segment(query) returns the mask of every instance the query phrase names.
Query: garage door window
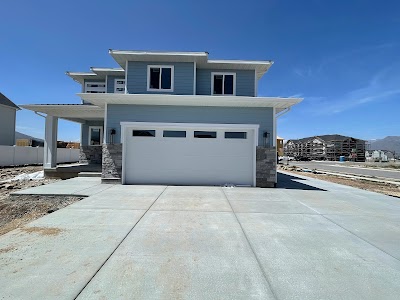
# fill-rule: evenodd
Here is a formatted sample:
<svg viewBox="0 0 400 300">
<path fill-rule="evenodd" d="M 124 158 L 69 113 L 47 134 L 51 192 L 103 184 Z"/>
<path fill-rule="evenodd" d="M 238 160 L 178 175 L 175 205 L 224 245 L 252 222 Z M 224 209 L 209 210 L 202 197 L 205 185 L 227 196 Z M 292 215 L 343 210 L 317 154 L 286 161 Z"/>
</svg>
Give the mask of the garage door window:
<svg viewBox="0 0 400 300">
<path fill-rule="evenodd" d="M 247 133 L 245 132 L 225 132 L 225 138 L 228 139 L 247 139 Z"/>
<path fill-rule="evenodd" d="M 163 137 L 176 138 L 185 138 L 186 136 L 186 131 L 172 131 L 167 130 L 163 131 Z"/>
<path fill-rule="evenodd" d="M 194 131 L 194 138 L 215 138 L 217 137 L 217 133 L 213 131 Z"/>
<path fill-rule="evenodd" d="M 132 132 L 132 136 L 149 137 L 155 137 L 155 130 L 133 130 Z"/>
</svg>

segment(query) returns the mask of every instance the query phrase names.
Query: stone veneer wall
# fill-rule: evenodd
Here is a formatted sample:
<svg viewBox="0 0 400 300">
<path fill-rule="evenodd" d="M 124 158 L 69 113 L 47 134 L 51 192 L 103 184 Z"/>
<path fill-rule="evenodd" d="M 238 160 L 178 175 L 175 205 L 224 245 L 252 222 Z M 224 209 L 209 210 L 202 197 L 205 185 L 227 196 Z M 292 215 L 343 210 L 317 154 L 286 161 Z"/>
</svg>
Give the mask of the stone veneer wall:
<svg viewBox="0 0 400 300">
<path fill-rule="evenodd" d="M 79 159 L 79 163 L 95 164 L 99 164 L 99 166 L 102 162 L 102 147 L 100 146 L 81 146 L 80 149 Z"/>
<path fill-rule="evenodd" d="M 270 148 L 262 147 L 258 146 L 256 150 L 256 186 L 265 188 L 266 187 L 276 187 L 276 178 L 277 170 L 276 172 L 277 162 L 277 154 L 275 146 Z"/>
<path fill-rule="evenodd" d="M 103 144 L 102 151 L 103 156 L 102 165 L 102 179 L 113 179 L 120 180 L 122 177 L 122 144 Z"/>
</svg>

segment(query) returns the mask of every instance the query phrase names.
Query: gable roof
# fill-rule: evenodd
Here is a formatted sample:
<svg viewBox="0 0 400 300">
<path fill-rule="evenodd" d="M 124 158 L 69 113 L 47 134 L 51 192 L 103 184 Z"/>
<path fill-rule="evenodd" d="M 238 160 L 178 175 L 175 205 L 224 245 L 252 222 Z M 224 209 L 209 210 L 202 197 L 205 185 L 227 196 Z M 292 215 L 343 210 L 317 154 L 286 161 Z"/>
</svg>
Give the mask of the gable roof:
<svg viewBox="0 0 400 300">
<path fill-rule="evenodd" d="M 20 108 L 4 95 L 1 92 L 0 94 L 0 105 L 8 106 L 9 107 L 13 108 L 17 110 L 20 110 Z"/>
</svg>

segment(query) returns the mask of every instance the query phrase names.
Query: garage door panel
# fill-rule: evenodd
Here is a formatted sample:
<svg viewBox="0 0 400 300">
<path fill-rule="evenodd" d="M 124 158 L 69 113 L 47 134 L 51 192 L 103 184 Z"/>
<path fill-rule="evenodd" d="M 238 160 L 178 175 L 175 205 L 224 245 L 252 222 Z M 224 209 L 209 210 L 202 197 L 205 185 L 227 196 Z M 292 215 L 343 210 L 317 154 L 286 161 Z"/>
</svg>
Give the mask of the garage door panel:
<svg viewBox="0 0 400 300">
<path fill-rule="evenodd" d="M 181 185 L 220 185 L 229 183 L 239 185 L 253 185 L 254 175 L 255 144 L 254 137 L 254 130 L 245 130 L 247 139 L 226 139 L 224 133 L 226 129 L 182 128 L 172 128 L 156 128 L 156 137 L 131 136 L 133 128 L 129 128 L 125 131 L 124 164 L 124 181 L 128 184 L 158 184 Z M 192 135 L 194 131 L 212 131 L 217 132 L 217 138 L 196 138 Z M 186 137 L 163 137 L 163 130 L 186 131 Z"/>
</svg>

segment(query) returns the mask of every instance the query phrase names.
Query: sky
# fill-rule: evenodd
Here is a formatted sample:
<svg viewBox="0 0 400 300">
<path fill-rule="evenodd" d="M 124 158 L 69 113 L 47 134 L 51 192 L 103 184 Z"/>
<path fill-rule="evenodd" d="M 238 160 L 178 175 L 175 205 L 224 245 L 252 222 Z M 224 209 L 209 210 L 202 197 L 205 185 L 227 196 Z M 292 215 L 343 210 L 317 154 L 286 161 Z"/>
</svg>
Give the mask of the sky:
<svg viewBox="0 0 400 300">
<path fill-rule="evenodd" d="M 274 64 L 259 82 L 259 96 L 300 97 L 304 100 L 278 119 L 278 135 L 286 139 L 326 134 L 341 134 L 369 140 L 400 134 L 400 1 L 373 1 L 273 0 L 167 1 L 163 0 L 143 1 L 125 1 L 75 0 L 61 1 L 1 0 L 0 7 L 2 14 L 0 21 L 0 91 L 17 104 L 81 103 L 76 93 L 80 92 L 80 85 L 65 75 L 65 71 L 89 71 L 90 66 L 103 67 L 119 67 L 108 53 L 108 49 L 141 50 L 208 51 L 211 59 L 273 60 Z M 44 137 L 44 119 L 30 111 L 22 110 L 17 113 L 17 131 L 37 137 Z M 59 125 L 58 140 L 80 141 L 80 124 L 60 120 Z"/>
</svg>

